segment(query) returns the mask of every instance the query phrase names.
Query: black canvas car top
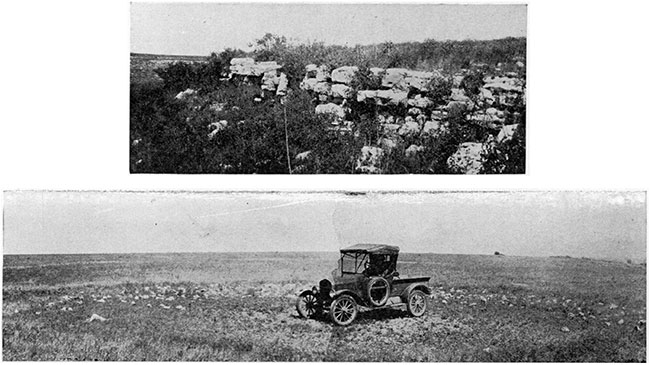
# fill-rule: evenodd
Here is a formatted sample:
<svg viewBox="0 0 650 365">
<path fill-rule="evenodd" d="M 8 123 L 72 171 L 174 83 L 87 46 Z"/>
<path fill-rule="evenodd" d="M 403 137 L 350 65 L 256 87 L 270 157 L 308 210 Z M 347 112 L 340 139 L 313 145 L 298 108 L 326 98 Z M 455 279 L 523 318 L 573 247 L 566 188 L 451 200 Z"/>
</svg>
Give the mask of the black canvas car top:
<svg viewBox="0 0 650 365">
<path fill-rule="evenodd" d="M 356 244 L 351 246 L 344 248 L 339 251 L 342 253 L 359 253 L 382 254 L 395 254 L 399 253 L 399 246 L 394 246 L 382 244 Z"/>
</svg>

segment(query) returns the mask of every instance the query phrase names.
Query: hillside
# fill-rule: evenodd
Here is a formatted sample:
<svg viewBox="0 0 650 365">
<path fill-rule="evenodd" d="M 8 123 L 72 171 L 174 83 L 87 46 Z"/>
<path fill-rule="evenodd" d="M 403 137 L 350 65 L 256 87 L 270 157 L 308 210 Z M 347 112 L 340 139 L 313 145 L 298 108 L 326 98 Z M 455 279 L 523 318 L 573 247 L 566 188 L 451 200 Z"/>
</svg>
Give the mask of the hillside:
<svg viewBox="0 0 650 365">
<path fill-rule="evenodd" d="M 489 41 L 436 42 L 432 41 L 348 47 L 321 44 L 289 44 L 284 37 L 268 34 L 256 41 L 255 51 L 227 50 L 205 58 L 132 55 L 131 114 L 131 171 L 138 173 L 397 173 L 460 174 L 525 172 L 525 39 L 517 38 Z"/>
</svg>

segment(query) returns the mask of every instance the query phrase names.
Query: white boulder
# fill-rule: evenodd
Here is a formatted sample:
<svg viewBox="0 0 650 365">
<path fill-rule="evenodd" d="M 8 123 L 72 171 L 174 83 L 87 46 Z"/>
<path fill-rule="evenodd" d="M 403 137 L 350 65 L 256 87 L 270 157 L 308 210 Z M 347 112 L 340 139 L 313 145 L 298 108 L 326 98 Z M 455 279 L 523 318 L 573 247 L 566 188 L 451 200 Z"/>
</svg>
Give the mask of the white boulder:
<svg viewBox="0 0 650 365">
<path fill-rule="evenodd" d="M 351 87 L 344 84 L 333 84 L 330 90 L 330 94 L 332 97 L 347 98 L 351 97 L 353 91 Z"/>
<path fill-rule="evenodd" d="M 349 84 L 352 80 L 354 76 L 358 71 L 358 67 L 354 66 L 345 66 L 335 69 L 331 73 L 331 78 L 332 82 L 336 83 Z"/>
<path fill-rule="evenodd" d="M 227 127 L 228 123 L 226 120 L 219 120 L 221 121 L 209 123 L 208 129 L 212 129 L 208 136 L 209 139 L 213 139 L 219 132 L 223 130 Z"/>
<path fill-rule="evenodd" d="M 502 143 L 508 141 L 512 139 L 519 125 L 517 124 L 514 124 L 510 125 L 506 125 L 502 127 L 499 133 L 496 138 L 496 142 L 498 143 Z"/>
<path fill-rule="evenodd" d="M 342 119 L 344 118 L 346 113 L 344 108 L 336 104 L 332 103 L 328 103 L 326 104 L 320 104 L 316 106 L 316 111 L 315 109 L 316 114 L 330 114 L 334 115 L 339 118 Z"/>
<path fill-rule="evenodd" d="M 408 97 L 408 92 L 403 91 L 389 90 L 377 90 L 377 97 L 386 101 L 389 105 L 393 105 L 406 104 Z"/>
<path fill-rule="evenodd" d="M 416 135 L 420 133 L 420 126 L 417 122 L 411 121 L 407 121 L 399 128 L 398 133 L 401 136 L 412 136 Z"/>
<path fill-rule="evenodd" d="M 429 98 L 420 96 L 421 95 L 416 95 L 415 97 L 407 100 L 407 105 L 423 109 L 429 108 L 429 107 L 433 106 L 433 103 Z"/>
<path fill-rule="evenodd" d="M 295 160 L 298 161 L 303 161 L 307 159 L 311 154 L 311 150 L 307 151 L 306 151 L 299 153 L 295 156 Z"/>
<path fill-rule="evenodd" d="M 457 150 L 447 161 L 448 166 L 452 172 L 464 174 L 477 174 L 481 172 L 484 159 L 483 159 L 482 154 L 484 150 L 484 147 L 482 143 L 470 142 L 465 142 L 460 145 Z"/>
<path fill-rule="evenodd" d="M 409 71 L 404 68 L 390 68 L 385 70 L 385 74 L 382 80 L 382 87 L 388 88 L 392 88 L 405 89 L 407 85 L 404 81 Z"/>
<path fill-rule="evenodd" d="M 178 93 L 175 97 L 175 99 L 179 100 L 183 100 L 191 96 L 196 94 L 196 91 L 190 88 Z"/>
<path fill-rule="evenodd" d="M 397 142 L 393 139 L 387 138 L 383 137 L 385 138 L 380 138 L 378 141 L 379 146 L 383 148 L 384 149 L 389 151 L 393 149 L 397 146 Z"/>
<path fill-rule="evenodd" d="M 471 99 L 467 96 L 466 95 L 463 89 L 457 88 L 452 88 L 451 90 L 451 94 L 450 99 L 453 101 L 470 101 Z"/>
<path fill-rule="evenodd" d="M 378 90 L 361 90 L 357 92 L 357 101 L 359 102 L 363 102 L 368 99 L 373 99 L 377 97 L 377 94 Z"/>
<path fill-rule="evenodd" d="M 417 153 L 424 151 L 424 147 L 423 146 L 415 145 L 410 145 L 405 151 L 405 155 L 408 157 L 412 157 L 416 155 L 417 155 Z"/>
<path fill-rule="evenodd" d="M 280 74 L 277 87 L 276 95 L 286 95 L 288 88 L 288 79 L 285 73 L 280 73 Z"/>
<path fill-rule="evenodd" d="M 401 125 L 396 123 L 385 123 L 387 124 L 382 124 L 383 132 L 387 134 L 393 134 L 397 132 L 401 127 Z"/>
<path fill-rule="evenodd" d="M 413 108 L 409 108 L 407 112 L 408 112 L 408 114 L 415 116 L 421 115 L 422 114 L 422 110 L 416 107 L 411 107 Z"/>
<path fill-rule="evenodd" d="M 436 133 L 440 128 L 440 121 L 436 120 L 431 120 L 433 121 L 427 121 L 423 126 L 422 131 L 422 135 L 432 135 Z"/>
</svg>

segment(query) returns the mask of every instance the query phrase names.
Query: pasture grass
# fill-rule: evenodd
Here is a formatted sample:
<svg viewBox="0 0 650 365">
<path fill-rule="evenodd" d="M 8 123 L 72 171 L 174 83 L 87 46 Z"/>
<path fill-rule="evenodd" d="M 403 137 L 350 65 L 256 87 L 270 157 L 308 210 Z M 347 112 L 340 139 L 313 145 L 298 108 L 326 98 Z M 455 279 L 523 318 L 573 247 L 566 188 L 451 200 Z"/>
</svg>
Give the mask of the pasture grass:
<svg viewBox="0 0 650 365">
<path fill-rule="evenodd" d="M 294 315 L 293 301 L 300 287 L 309 287 L 330 273 L 337 254 L 304 253 L 260 253 L 252 254 L 176 254 L 4 256 L 3 279 L 3 360 L 164 361 L 446 361 L 516 362 L 523 361 L 565 362 L 646 362 L 646 266 L 584 259 L 454 255 L 402 254 L 398 269 L 404 276 L 429 275 L 434 292 L 427 315 L 421 318 L 409 318 L 404 311 L 389 309 L 362 312 L 350 327 L 337 327 L 325 320 L 302 320 Z M 86 322 L 93 313 L 109 320 Z"/>
</svg>

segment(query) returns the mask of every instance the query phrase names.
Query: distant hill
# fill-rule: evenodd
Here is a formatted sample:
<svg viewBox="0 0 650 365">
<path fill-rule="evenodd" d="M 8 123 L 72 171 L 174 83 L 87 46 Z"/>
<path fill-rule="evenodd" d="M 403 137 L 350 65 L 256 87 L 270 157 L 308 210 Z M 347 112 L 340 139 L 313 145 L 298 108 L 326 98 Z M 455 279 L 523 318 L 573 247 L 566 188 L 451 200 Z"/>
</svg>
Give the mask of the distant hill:
<svg viewBox="0 0 650 365">
<path fill-rule="evenodd" d="M 178 62 L 184 62 L 188 63 L 197 62 L 206 62 L 208 58 L 207 56 L 186 55 L 166 55 L 139 53 L 130 53 L 130 75 L 131 83 L 158 82 L 162 81 L 159 76 L 155 74 L 154 69 L 167 66 L 170 64 Z"/>
</svg>

